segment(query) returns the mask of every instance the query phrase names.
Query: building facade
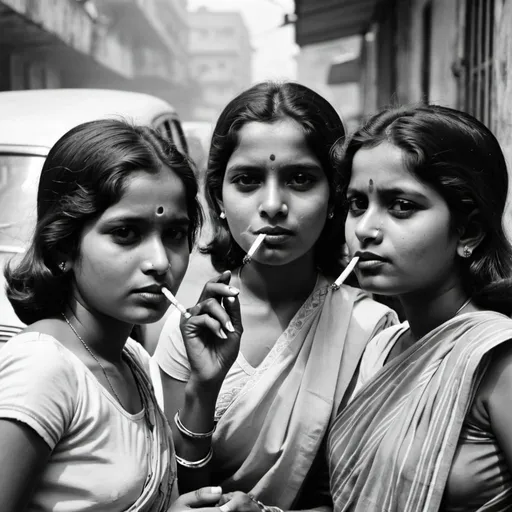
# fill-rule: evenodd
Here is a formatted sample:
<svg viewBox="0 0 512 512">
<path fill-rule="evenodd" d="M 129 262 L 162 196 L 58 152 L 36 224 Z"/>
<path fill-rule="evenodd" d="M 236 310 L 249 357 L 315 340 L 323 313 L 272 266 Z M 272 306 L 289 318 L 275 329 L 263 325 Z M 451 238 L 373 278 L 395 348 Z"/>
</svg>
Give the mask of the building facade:
<svg viewBox="0 0 512 512">
<path fill-rule="evenodd" d="M 0 90 L 76 87 L 101 87 L 126 89 L 153 93 L 173 102 L 172 92 L 174 88 L 186 90 L 188 77 L 187 57 L 188 31 L 186 0 L 53 0 L 44 2 L 32 0 L 0 0 Z"/>
<path fill-rule="evenodd" d="M 510 167 L 512 171 L 512 124 L 509 119 L 512 109 L 512 0 L 361 0 L 356 3 L 350 0 L 295 0 L 298 19 L 296 34 L 298 44 L 305 47 L 323 40 L 360 35 L 362 41 L 360 57 L 360 87 L 362 114 L 366 115 L 390 104 L 428 101 L 464 110 L 474 115 L 492 129 L 504 149 Z M 512 227 L 512 218 L 505 223 Z"/>
<path fill-rule="evenodd" d="M 251 84 L 251 67 L 252 49 L 250 44 L 249 33 L 241 14 L 237 12 L 220 12 L 210 11 L 203 7 L 198 10 L 189 13 L 190 30 L 189 35 L 189 51 L 191 79 L 197 83 L 200 91 L 193 114 L 194 120 L 213 122 L 227 103 L 236 95 Z"/>
</svg>

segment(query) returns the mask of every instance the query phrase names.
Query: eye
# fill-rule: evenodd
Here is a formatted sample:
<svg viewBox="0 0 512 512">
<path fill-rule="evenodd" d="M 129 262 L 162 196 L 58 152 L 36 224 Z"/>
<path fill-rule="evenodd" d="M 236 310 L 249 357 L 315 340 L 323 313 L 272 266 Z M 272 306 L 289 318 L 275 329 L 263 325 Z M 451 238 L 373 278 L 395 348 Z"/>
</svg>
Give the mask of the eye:
<svg viewBox="0 0 512 512">
<path fill-rule="evenodd" d="M 245 173 L 246 174 L 240 174 L 232 178 L 232 183 L 236 184 L 241 190 L 251 190 L 255 188 L 259 185 L 261 181 L 259 177 L 257 176 Z"/>
<path fill-rule="evenodd" d="M 348 199 L 348 210 L 351 215 L 356 216 L 363 214 L 368 207 L 368 203 L 367 199 L 362 196 L 356 196 Z"/>
<path fill-rule="evenodd" d="M 405 218 L 411 216 L 414 212 L 418 210 L 418 208 L 416 204 L 410 201 L 402 199 L 397 199 L 391 204 L 390 209 L 394 215 L 401 218 Z"/>
<path fill-rule="evenodd" d="M 134 243 L 139 239 L 140 235 L 139 231 L 135 227 L 127 226 L 123 226 L 115 229 L 111 231 L 111 235 L 116 243 L 122 244 L 126 244 L 126 245 Z"/>
<path fill-rule="evenodd" d="M 301 172 L 294 174 L 288 182 L 288 184 L 292 186 L 297 189 L 302 189 L 302 190 L 310 188 L 316 181 L 315 177 L 307 173 Z"/>
<path fill-rule="evenodd" d="M 179 242 L 187 239 L 188 235 L 188 229 L 186 228 L 172 228 L 168 230 L 167 230 L 164 237 L 172 242 Z"/>
</svg>

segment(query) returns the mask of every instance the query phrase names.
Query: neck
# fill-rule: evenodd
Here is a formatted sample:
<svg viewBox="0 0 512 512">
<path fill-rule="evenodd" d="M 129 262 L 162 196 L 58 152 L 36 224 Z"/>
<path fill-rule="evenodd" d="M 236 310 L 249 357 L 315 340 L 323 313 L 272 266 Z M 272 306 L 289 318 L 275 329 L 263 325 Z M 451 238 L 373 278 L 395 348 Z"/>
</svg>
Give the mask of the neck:
<svg viewBox="0 0 512 512">
<path fill-rule="evenodd" d="M 116 364 L 121 362 L 123 349 L 134 325 L 118 321 L 106 316 L 92 312 L 77 302 L 70 307 L 66 308 L 64 313 L 71 325 L 82 339 L 89 349 L 93 352 L 95 356 L 111 363 Z M 77 342 L 82 343 L 78 337 Z"/>
<path fill-rule="evenodd" d="M 452 318 L 457 314 L 474 311 L 478 309 L 470 302 L 465 305 L 468 296 L 461 287 L 454 286 L 439 293 L 430 295 L 424 292 L 419 294 L 400 296 L 400 301 L 411 330 L 411 332 L 415 340 L 419 339 L 440 325 Z M 459 310 L 464 305 L 461 311 Z"/>
<path fill-rule="evenodd" d="M 311 292 L 316 282 L 318 273 L 311 256 L 307 255 L 286 265 L 272 266 L 260 264 L 254 260 L 240 269 L 240 279 L 243 283 L 242 287 L 261 300 L 271 302 L 288 302 L 293 299 L 307 297 Z"/>
</svg>

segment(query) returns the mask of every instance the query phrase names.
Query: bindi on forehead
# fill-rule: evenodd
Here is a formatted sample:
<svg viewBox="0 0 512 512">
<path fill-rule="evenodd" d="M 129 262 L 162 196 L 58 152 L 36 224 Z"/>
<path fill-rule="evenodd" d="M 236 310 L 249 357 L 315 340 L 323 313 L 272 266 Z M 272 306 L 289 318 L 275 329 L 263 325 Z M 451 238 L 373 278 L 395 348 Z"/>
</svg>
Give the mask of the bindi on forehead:
<svg viewBox="0 0 512 512">
<path fill-rule="evenodd" d="M 374 183 L 372 179 L 370 179 L 369 182 L 368 186 L 368 190 L 370 194 L 373 193 L 374 189 Z"/>
<path fill-rule="evenodd" d="M 273 161 L 276 159 L 276 156 L 273 154 L 270 154 L 269 158 L 272 162 Z"/>
<path fill-rule="evenodd" d="M 156 215 L 161 216 L 165 213 L 165 210 L 163 206 L 158 206 L 156 210 Z"/>
</svg>

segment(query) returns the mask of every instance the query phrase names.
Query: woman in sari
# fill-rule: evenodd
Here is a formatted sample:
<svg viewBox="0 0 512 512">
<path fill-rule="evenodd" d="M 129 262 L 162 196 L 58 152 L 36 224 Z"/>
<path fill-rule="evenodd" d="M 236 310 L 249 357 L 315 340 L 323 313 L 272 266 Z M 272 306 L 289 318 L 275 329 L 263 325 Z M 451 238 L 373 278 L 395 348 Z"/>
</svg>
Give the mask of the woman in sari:
<svg viewBox="0 0 512 512">
<path fill-rule="evenodd" d="M 398 297 L 408 321 L 383 331 L 368 344 L 362 359 L 351 401 L 339 414 L 330 430 L 328 444 L 331 489 L 336 511 L 510 511 L 512 500 L 512 342 L 512 280 L 512 250 L 502 225 L 508 189 L 508 172 L 502 150 L 490 130 L 468 114 L 440 106 L 429 105 L 386 110 L 370 119 L 346 144 L 341 163 L 342 190 L 345 195 L 348 212 L 345 229 L 350 254 L 360 256 L 356 272 L 361 287 L 369 292 Z"/>
<path fill-rule="evenodd" d="M 129 337 L 134 324 L 157 321 L 165 313 L 168 304 L 161 291 L 164 284 L 175 293 L 187 268 L 190 248 L 201 219 L 195 178 L 189 164 L 175 148 L 150 129 L 112 120 L 104 120 L 81 124 L 64 135 L 49 152 L 40 177 L 37 202 L 37 224 L 29 249 L 18 264 L 6 270 L 8 298 L 27 328 L 4 345 L 0 359 L 0 506 L 2 512 L 98 511 L 105 512 L 176 512 L 218 502 L 222 489 L 208 489 L 178 498 L 173 444 L 168 424 L 156 401 L 149 375 L 149 354 Z"/>
<path fill-rule="evenodd" d="M 203 340 L 200 333 L 190 333 L 187 320 L 180 325 L 178 313 L 172 314 L 164 326 L 154 357 L 161 369 L 166 414 L 174 430 L 181 491 L 208 484 L 221 485 L 226 492 L 224 510 L 260 511 L 262 505 L 290 509 L 332 506 L 327 489 L 322 489 L 315 478 L 326 465 L 324 442 L 326 432 L 356 368 L 364 346 L 373 335 L 396 320 L 394 312 L 371 299 L 359 289 L 345 285 L 336 290 L 330 286 L 341 271 L 340 258 L 344 241 L 330 150 L 334 142 L 345 135 L 342 122 L 331 104 L 310 89 L 295 83 L 276 84 L 268 82 L 255 85 L 230 102 L 222 112 L 214 130 L 205 185 L 214 233 L 207 250 L 216 269 L 223 274 L 205 287 L 206 296 L 239 292 L 244 330 L 240 347 L 224 339 L 231 326 L 218 324 L 218 337 Z M 248 263 L 244 257 L 260 233 L 267 237 Z"/>
</svg>

